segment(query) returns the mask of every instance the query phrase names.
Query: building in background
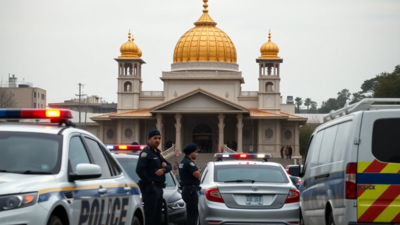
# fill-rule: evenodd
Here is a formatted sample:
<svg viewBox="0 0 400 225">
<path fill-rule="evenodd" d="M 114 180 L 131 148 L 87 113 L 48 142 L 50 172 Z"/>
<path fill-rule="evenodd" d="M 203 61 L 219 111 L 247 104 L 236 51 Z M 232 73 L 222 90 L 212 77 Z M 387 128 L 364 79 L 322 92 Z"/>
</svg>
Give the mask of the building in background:
<svg viewBox="0 0 400 225">
<path fill-rule="evenodd" d="M 8 81 L 0 83 L 0 88 L 12 93 L 15 103 L 14 108 L 46 108 L 46 100 L 47 96 L 46 94 L 46 90 L 37 87 L 33 87 L 32 83 L 27 82 L 23 81 L 18 81 L 16 75 L 9 75 Z"/>
<path fill-rule="evenodd" d="M 109 103 L 105 101 L 100 97 L 96 95 L 92 95 L 85 98 L 81 98 L 81 112 L 96 113 L 108 113 L 117 112 L 117 103 L 111 102 L 113 103 Z M 50 103 L 48 104 L 50 108 L 57 108 L 68 109 L 76 111 L 79 111 L 79 98 L 74 98 L 76 99 L 66 100 L 62 103 Z"/>
<path fill-rule="evenodd" d="M 280 67 L 284 60 L 278 56 L 279 50 L 278 46 L 271 41 L 271 33 L 267 42 L 261 46 L 261 55 L 255 59 L 255 64 L 259 69 L 259 85 L 254 91 L 242 91 L 241 85 L 245 83 L 237 61 L 237 53 L 234 44 L 226 33 L 216 27 L 217 23 L 209 16 L 207 0 L 205 0 L 203 14 L 192 29 L 185 33 L 176 44 L 171 71 L 163 72 L 161 78 L 164 84 L 164 91 L 142 91 L 142 65 L 146 64 L 142 57 L 142 52 L 136 44 L 129 33 L 128 41 L 120 47 L 121 56 L 115 59 L 118 64 L 117 78 L 118 82 L 118 105 L 117 112 L 91 118 L 99 124 L 99 138 L 105 143 L 123 143 L 128 144 L 134 141 L 145 144 L 147 132 L 151 129 L 157 128 L 163 133 L 162 148 L 166 146 L 167 141 L 175 143 L 175 149 L 181 151 L 183 146 L 189 143 L 196 143 L 202 151 L 214 152 L 217 143 L 217 152 L 226 147 L 235 148 L 239 152 L 248 152 L 251 145 L 256 153 L 272 153 L 274 157 L 280 157 L 280 150 L 283 145 L 292 145 L 294 150 L 293 155 L 299 156 L 299 127 L 307 122 L 306 118 L 295 115 L 295 106 L 289 98 L 287 104 L 283 104 L 280 91 L 281 79 Z"/>
</svg>

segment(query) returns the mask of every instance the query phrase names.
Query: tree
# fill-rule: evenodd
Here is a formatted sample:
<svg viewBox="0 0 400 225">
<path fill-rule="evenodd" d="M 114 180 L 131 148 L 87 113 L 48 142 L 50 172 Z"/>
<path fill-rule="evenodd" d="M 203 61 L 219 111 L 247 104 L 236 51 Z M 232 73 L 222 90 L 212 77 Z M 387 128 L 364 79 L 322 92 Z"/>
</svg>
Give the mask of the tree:
<svg viewBox="0 0 400 225">
<path fill-rule="evenodd" d="M 330 111 L 339 109 L 338 102 L 337 104 L 337 99 L 333 98 L 328 99 L 327 101 L 323 101 L 321 107 L 318 111 L 320 112 L 318 113 L 329 113 Z"/>
<path fill-rule="evenodd" d="M 350 104 L 353 104 L 358 102 L 365 98 L 369 97 L 371 96 L 367 96 L 365 95 L 361 93 L 363 92 L 357 92 L 352 94 L 352 98 Z"/>
<path fill-rule="evenodd" d="M 382 73 L 376 77 L 377 81 L 377 83 L 374 87 L 374 97 L 383 98 L 396 98 L 400 97 L 400 65 L 397 65 L 392 73 Z"/>
<path fill-rule="evenodd" d="M 350 99 L 351 94 L 349 90 L 349 89 L 344 89 L 336 94 L 338 95 L 337 99 L 337 104 L 339 108 L 340 108 L 344 107 L 348 99 L 349 101 Z"/>
<path fill-rule="evenodd" d="M 363 94 L 369 93 L 373 93 L 374 91 L 375 86 L 379 85 L 378 84 L 378 81 L 376 77 L 368 80 L 365 80 L 363 84 L 361 86 L 362 91 L 360 92 Z"/>
<path fill-rule="evenodd" d="M 317 102 L 313 101 L 311 101 L 311 104 L 310 113 L 318 113 L 318 106 Z"/>
<path fill-rule="evenodd" d="M 0 108 L 13 108 L 17 105 L 16 104 L 14 97 L 14 94 L 10 91 L 5 88 L 0 88 Z"/>
<path fill-rule="evenodd" d="M 308 146 L 309 141 L 311 136 L 314 131 L 320 124 L 306 123 L 308 124 L 306 124 L 300 128 L 300 149 L 300 154 L 304 157 L 305 157 Z"/>
<path fill-rule="evenodd" d="M 302 98 L 298 97 L 296 97 L 295 100 L 297 107 L 297 113 L 300 113 L 300 107 L 303 103 L 303 102 Z"/>
<path fill-rule="evenodd" d="M 311 104 L 312 100 L 310 98 L 306 98 L 304 102 L 304 104 L 307 108 L 307 114 L 309 111 L 309 107 Z"/>
</svg>

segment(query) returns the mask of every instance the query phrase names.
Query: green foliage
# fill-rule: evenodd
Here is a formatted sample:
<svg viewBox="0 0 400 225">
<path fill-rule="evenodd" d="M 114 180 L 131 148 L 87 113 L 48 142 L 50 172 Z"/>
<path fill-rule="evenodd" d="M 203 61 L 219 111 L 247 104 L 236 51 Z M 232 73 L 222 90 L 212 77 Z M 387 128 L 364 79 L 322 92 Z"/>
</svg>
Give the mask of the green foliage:
<svg viewBox="0 0 400 225">
<path fill-rule="evenodd" d="M 321 107 L 318 111 L 320 113 L 328 113 L 332 110 L 336 110 L 339 109 L 338 102 L 337 104 L 337 99 L 333 98 L 328 99 L 327 101 L 323 101 Z"/>
<path fill-rule="evenodd" d="M 336 101 L 337 99 L 337 104 L 339 108 L 340 108 L 344 107 L 348 99 L 349 101 L 350 99 L 351 94 L 349 90 L 350 89 L 343 89 L 343 90 L 337 93 L 337 96 L 338 94 Z"/>
<path fill-rule="evenodd" d="M 309 111 L 309 107 L 311 104 L 312 100 L 310 98 L 306 98 L 304 102 L 304 104 L 307 108 L 307 114 Z"/>
<path fill-rule="evenodd" d="M 316 128 L 317 128 L 319 124 L 306 124 L 300 128 L 300 153 L 304 158 L 308 147 L 308 145 L 309 141 L 311 136 L 315 129 Z"/>
<path fill-rule="evenodd" d="M 374 87 L 374 97 L 381 98 L 391 98 L 400 97 L 400 65 L 397 65 L 392 73 L 382 73 L 376 77 L 377 81 L 377 85 L 375 86 Z"/>
<path fill-rule="evenodd" d="M 318 106 L 317 102 L 313 101 L 311 101 L 311 104 L 310 113 L 318 113 Z"/>
<path fill-rule="evenodd" d="M 363 94 L 361 93 L 363 92 L 357 92 L 352 94 L 352 98 L 350 104 L 353 104 L 358 102 L 365 98 L 370 97 L 372 96 L 367 96 Z"/>
<path fill-rule="evenodd" d="M 302 98 L 298 97 L 296 97 L 295 100 L 297 107 L 297 113 L 301 112 L 300 111 L 300 107 L 303 103 L 303 102 Z"/>
<path fill-rule="evenodd" d="M 378 83 L 378 82 L 377 78 L 371 78 L 373 79 L 365 80 L 364 82 L 361 86 L 362 91 L 360 93 L 364 94 L 367 93 L 371 93 L 373 92 L 375 87 Z"/>
</svg>

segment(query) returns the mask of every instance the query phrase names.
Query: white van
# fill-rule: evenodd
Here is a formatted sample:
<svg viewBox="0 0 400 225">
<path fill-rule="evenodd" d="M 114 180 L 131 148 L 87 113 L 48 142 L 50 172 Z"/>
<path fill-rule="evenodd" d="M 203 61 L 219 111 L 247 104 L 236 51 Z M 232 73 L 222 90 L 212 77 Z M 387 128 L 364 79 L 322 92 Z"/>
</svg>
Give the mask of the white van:
<svg viewBox="0 0 400 225">
<path fill-rule="evenodd" d="M 400 224 L 400 105 L 382 105 L 389 102 L 400 103 L 400 99 L 365 99 L 360 102 L 332 112 L 324 118 L 325 122 L 315 130 L 310 139 L 304 167 L 301 172 L 299 166 L 288 169 L 291 175 L 303 177 L 299 189 L 301 193 L 300 202 L 300 214 L 301 224 L 311 225 L 318 224 L 340 225 L 375 224 Z"/>
</svg>

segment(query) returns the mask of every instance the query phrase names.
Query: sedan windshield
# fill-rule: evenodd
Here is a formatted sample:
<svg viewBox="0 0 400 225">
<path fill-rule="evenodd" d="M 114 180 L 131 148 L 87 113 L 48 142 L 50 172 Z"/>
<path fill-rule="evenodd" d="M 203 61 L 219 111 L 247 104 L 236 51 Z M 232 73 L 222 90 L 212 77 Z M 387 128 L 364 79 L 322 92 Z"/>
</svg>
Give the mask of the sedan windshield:
<svg viewBox="0 0 400 225">
<path fill-rule="evenodd" d="M 236 182 L 248 182 L 252 183 L 257 182 L 280 183 L 287 183 L 289 182 L 286 175 L 284 170 L 280 167 L 264 165 L 250 165 L 252 164 L 246 165 L 241 164 L 237 165 L 216 165 L 214 172 L 214 181 L 217 182 L 233 183 Z"/>
<path fill-rule="evenodd" d="M 120 164 L 132 180 L 136 182 L 134 183 L 138 183 L 140 179 L 136 172 L 137 160 L 137 158 L 129 157 L 131 158 L 121 158 L 116 155 L 116 158 Z M 166 178 L 165 182 L 167 187 L 175 187 L 175 183 L 171 173 L 165 174 Z"/>
<path fill-rule="evenodd" d="M 30 174 L 57 174 L 60 169 L 62 138 L 62 136 L 53 134 L 39 134 L 33 133 L 11 132 L 0 132 L 0 172 Z"/>
</svg>

